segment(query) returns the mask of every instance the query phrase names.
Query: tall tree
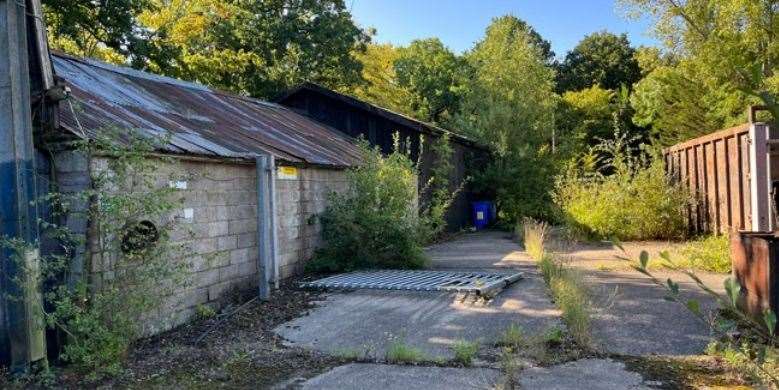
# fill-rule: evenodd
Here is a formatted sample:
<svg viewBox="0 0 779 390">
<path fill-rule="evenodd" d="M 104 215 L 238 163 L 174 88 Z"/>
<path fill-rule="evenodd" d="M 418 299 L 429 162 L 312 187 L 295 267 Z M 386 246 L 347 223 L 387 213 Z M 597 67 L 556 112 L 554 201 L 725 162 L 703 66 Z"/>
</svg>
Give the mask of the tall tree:
<svg viewBox="0 0 779 390">
<path fill-rule="evenodd" d="M 149 66 L 163 73 L 259 97 L 270 97 L 304 80 L 319 83 L 331 88 L 341 88 L 359 81 L 361 66 L 352 53 L 362 51 L 370 36 L 355 25 L 342 0 L 232 0 L 228 1 L 206 0 L 156 0 L 155 10 L 145 12 L 139 19 L 145 27 L 164 39 L 158 40 L 159 44 L 174 48 L 178 55 L 159 61 L 151 61 Z"/>
<path fill-rule="evenodd" d="M 476 182 L 480 189 L 497 197 L 498 203 L 509 218 L 517 218 L 524 215 L 540 217 L 546 216 L 551 179 L 547 145 L 551 138 L 554 125 L 555 96 L 553 92 L 553 70 L 548 66 L 541 49 L 536 45 L 526 24 L 511 16 L 494 19 L 485 36 L 466 57 L 474 70 L 468 90 L 464 96 L 460 112 L 455 120 L 456 127 L 491 146 L 494 151 L 495 161 Z"/>
<path fill-rule="evenodd" d="M 420 40 L 415 40 L 407 47 L 400 48 L 398 57 L 394 62 L 394 69 L 396 74 L 398 85 L 410 92 L 411 98 L 409 104 L 413 116 L 419 119 L 435 123 L 441 123 L 449 120 L 458 111 L 460 98 L 467 73 L 466 69 L 467 63 L 452 53 L 438 38 L 431 38 Z"/>
<path fill-rule="evenodd" d="M 377 105 L 412 117 L 414 113 L 410 105 L 413 98 L 411 92 L 399 84 L 395 69 L 395 63 L 400 57 L 400 50 L 391 44 L 369 44 L 364 52 L 356 52 L 355 56 L 362 66 L 362 82 L 341 89 L 341 91 Z"/>
<path fill-rule="evenodd" d="M 138 64 L 150 55 L 154 55 L 146 44 L 152 37 L 152 33 L 138 25 L 137 18 L 141 13 L 153 9 L 153 3 L 149 0 L 43 0 L 44 12 L 53 48 L 63 50 L 74 54 L 98 58 L 118 63 L 126 62 L 129 57 L 137 58 Z"/>
<path fill-rule="evenodd" d="M 641 78 L 640 66 L 635 58 L 635 51 L 631 46 L 625 34 L 617 35 L 604 31 L 588 35 L 573 49 L 567 54 L 564 60 L 558 67 L 557 88 L 559 92 L 570 91 L 576 91 L 597 85 L 606 89 L 617 90 L 623 85 L 629 87 Z"/>
<path fill-rule="evenodd" d="M 775 119 L 779 117 L 779 104 L 776 97 L 779 92 L 779 77 L 775 72 L 779 59 L 779 44 L 776 39 L 779 32 L 779 3 L 775 0 L 621 0 L 635 10 L 656 17 L 655 34 L 664 40 L 667 47 L 690 61 L 696 63 L 696 72 L 707 90 L 728 89 L 748 95 L 767 106 Z"/>
</svg>

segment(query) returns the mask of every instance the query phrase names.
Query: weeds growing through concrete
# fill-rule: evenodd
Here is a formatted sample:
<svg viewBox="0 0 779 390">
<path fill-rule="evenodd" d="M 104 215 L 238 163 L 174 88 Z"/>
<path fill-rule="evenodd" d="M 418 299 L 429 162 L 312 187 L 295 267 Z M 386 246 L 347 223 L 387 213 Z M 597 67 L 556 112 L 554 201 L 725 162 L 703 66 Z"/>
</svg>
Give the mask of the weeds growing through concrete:
<svg viewBox="0 0 779 390">
<path fill-rule="evenodd" d="M 427 360 L 427 357 L 424 352 L 420 349 L 407 344 L 401 340 L 395 340 L 390 343 L 386 353 L 386 360 L 391 363 L 416 363 Z"/>
<path fill-rule="evenodd" d="M 588 291 L 581 275 L 578 271 L 566 266 L 563 262 L 553 254 L 546 251 L 545 246 L 549 231 L 548 224 L 526 218 L 524 222 L 525 242 L 525 248 L 532 257 L 538 260 L 538 265 L 556 303 L 562 312 L 562 316 L 572 337 L 582 348 L 587 348 L 591 345 L 590 324 L 591 305 Z"/>
<path fill-rule="evenodd" d="M 479 345 L 478 342 L 471 342 L 464 340 L 458 340 L 451 347 L 455 355 L 453 360 L 466 366 L 470 366 L 479 349 Z"/>
</svg>

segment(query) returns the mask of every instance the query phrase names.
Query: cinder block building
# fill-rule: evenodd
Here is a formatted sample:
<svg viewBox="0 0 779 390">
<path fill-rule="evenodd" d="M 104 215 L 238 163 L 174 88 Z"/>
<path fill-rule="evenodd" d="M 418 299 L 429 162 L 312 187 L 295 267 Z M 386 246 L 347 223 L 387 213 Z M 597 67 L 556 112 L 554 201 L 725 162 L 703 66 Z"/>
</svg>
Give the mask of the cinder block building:
<svg viewBox="0 0 779 390">
<path fill-rule="evenodd" d="M 305 260 L 310 258 L 319 243 L 320 227 L 315 215 L 326 209 L 328 193 L 346 189 L 345 169 L 359 163 L 359 150 L 352 138 L 326 125 L 279 105 L 216 90 L 200 85 L 82 58 L 53 53 L 53 66 L 56 74 L 70 90 L 69 99 L 60 102 L 58 124 L 44 151 L 39 144 L 38 169 L 40 178 L 39 192 L 75 193 L 90 187 L 92 178 L 106 169 L 109 157 L 85 154 L 62 145 L 73 139 L 93 139 L 108 131 L 126 132 L 132 130 L 143 135 L 166 136 L 157 151 L 161 158 L 154 173 L 160 185 L 169 185 L 182 200 L 176 214 L 181 226 L 172 232 L 171 239 L 190 248 L 182 257 L 170 261 L 186 261 L 190 266 L 190 283 L 172 296 L 161 316 L 165 321 L 151 321 L 147 333 L 154 333 L 188 321 L 198 305 L 217 304 L 229 289 L 255 287 L 264 282 L 257 264 L 268 264 L 267 283 L 272 284 L 301 272 Z M 109 263 L 100 257 L 86 212 L 89 204 L 75 204 L 61 222 L 84 239 L 85 245 L 76 251 L 71 274 L 97 281 L 112 271 Z M 270 197 L 269 215 L 261 215 L 263 208 L 258 206 L 263 196 Z M 263 236 L 259 223 L 267 223 L 267 235 Z M 260 240 L 269 241 L 265 253 Z M 259 167 L 261 157 L 269 169 Z"/>
</svg>

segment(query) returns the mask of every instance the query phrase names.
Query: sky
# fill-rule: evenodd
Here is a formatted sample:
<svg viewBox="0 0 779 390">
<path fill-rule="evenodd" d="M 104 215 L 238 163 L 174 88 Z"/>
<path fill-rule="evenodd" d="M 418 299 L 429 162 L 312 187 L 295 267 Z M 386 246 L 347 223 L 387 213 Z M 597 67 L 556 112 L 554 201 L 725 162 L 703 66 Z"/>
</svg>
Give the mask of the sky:
<svg viewBox="0 0 779 390">
<path fill-rule="evenodd" d="M 648 19 L 632 20 L 627 18 L 614 0 L 346 0 L 346 7 L 351 7 L 353 17 L 361 27 L 375 27 L 377 31 L 374 42 L 404 45 L 417 38 L 437 37 L 453 51 L 460 53 L 468 49 L 484 35 L 485 29 L 494 17 L 511 14 L 524 20 L 534 27 L 544 39 L 550 41 L 557 56 L 561 57 L 589 33 L 605 30 L 615 33 L 626 33 L 632 45 L 659 45 L 648 32 L 652 22 Z"/>
</svg>

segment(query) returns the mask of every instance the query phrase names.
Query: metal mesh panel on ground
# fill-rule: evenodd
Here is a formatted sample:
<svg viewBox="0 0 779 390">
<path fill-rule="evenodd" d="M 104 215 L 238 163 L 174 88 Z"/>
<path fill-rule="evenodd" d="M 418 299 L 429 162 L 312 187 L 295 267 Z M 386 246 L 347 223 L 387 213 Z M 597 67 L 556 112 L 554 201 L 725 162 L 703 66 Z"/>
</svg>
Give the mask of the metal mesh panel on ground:
<svg viewBox="0 0 779 390">
<path fill-rule="evenodd" d="M 310 282 L 302 283 L 301 287 L 307 288 L 330 289 L 373 289 L 396 290 L 429 291 L 446 291 L 476 293 L 480 295 L 493 295 L 521 278 L 523 273 L 517 272 L 476 272 L 454 271 L 417 271 L 393 270 L 391 271 L 363 271 L 340 274 Z"/>
</svg>

